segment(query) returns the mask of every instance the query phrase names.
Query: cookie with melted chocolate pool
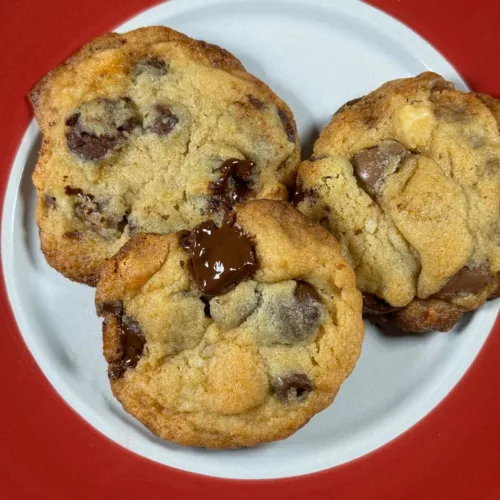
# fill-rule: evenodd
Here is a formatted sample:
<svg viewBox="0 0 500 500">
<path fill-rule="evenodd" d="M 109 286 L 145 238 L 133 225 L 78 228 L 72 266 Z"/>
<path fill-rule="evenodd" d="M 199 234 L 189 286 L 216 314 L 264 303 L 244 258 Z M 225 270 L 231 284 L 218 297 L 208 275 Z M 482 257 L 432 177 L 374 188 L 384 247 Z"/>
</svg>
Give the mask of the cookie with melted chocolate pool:
<svg viewBox="0 0 500 500">
<path fill-rule="evenodd" d="M 135 235 L 103 268 L 96 295 L 97 312 L 104 317 L 103 335 L 104 349 L 112 391 L 125 409 L 160 437 L 185 445 L 218 448 L 242 447 L 285 438 L 300 428 L 315 414 L 328 406 L 353 368 L 359 355 L 363 338 L 362 299 L 356 287 L 354 273 L 341 256 L 338 244 L 327 230 L 311 222 L 291 206 L 283 202 L 260 200 L 237 206 L 235 218 L 220 225 L 208 220 L 190 230 L 167 235 L 145 234 Z"/>
<path fill-rule="evenodd" d="M 340 241 L 344 257 L 355 269 L 358 285 L 364 293 L 365 314 L 389 319 L 406 331 L 448 330 L 459 320 L 465 311 L 472 310 L 500 293 L 500 101 L 485 95 L 461 92 L 437 74 L 424 73 L 416 77 L 388 82 L 370 94 L 340 109 L 315 143 L 313 157 L 300 165 L 295 202 L 300 211 L 326 226 Z"/>
<path fill-rule="evenodd" d="M 257 198 L 283 200 L 288 198 L 300 159 L 300 147 L 293 116 L 288 106 L 262 82 L 246 72 L 241 63 L 224 49 L 193 39 L 165 27 L 149 27 L 123 34 L 107 34 L 89 43 L 62 65 L 49 73 L 30 95 L 43 136 L 43 143 L 33 179 L 38 193 L 37 218 L 43 251 L 49 264 L 70 279 L 90 284 L 96 283 L 102 263 L 114 254 L 134 234 L 140 232 L 168 233 L 191 228 L 210 218 L 218 224 L 230 219 L 234 204 Z"/>
</svg>

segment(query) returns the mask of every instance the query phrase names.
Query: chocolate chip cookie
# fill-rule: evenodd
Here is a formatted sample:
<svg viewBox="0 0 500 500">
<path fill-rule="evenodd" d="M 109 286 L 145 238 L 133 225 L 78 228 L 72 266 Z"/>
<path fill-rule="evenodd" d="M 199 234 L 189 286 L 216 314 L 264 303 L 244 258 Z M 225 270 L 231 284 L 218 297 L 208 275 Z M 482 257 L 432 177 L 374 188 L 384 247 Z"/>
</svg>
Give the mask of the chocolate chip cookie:
<svg viewBox="0 0 500 500">
<path fill-rule="evenodd" d="M 167 233 L 193 227 L 209 218 L 220 224 L 230 213 L 235 204 L 254 198 L 287 199 L 300 159 L 300 148 L 293 116 L 288 106 L 263 83 L 247 72 L 236 58 L 221 48 L 193 39 L 164 27 L 150 27 L 123 34 L 107 34 L 88 44 L 62 65 L 49 73 L 30 94 L 43 139 L 39 160 L 33 178 L 38 193 L 37 220 L 40 229 L 41 247 L 50 265 L 72 280 L 95 284 L 104 261 L 115 253 L 135 232 Z"/>
<path fill-rule="evenodd" d="M 325 226 L 339 239 L 344 257 L 355 269 L 358 285 L 364 293 L 365 313 L 381 315 L 394 321 L 402 329 L 411 331 L 448 330 L 459 320 L 463 312 L 477 308 L 490 297 L 498 296 L 500 289 L 500 102 L 489 96 L 457 91 L 451 83 L 434 73 L 424 73 L 416 77 L 391 81 L 364 97 L 349 103 L 336 113 L 315 144 L 313 156 L 300 165 L 295 203 L 302 212 Z"/>
<path fill-rule="evenodd" d="M 310 221 L 284 201 L 256 200 L 236 207 L 235 219 L 220 226 L 209 220 L 189 230 L 165 235 L 143 233 L 132 237 L 118 253 L 104 265 L 96 295 L 97 312 L 103 317 L 104 354 L 108 364 L 108 374 L 113 392 L 125 409 L 160 437 L 185 445 L 224 448 L 242 447 L 285 438 L 299 429 L 316 413 L 330 405 L 343 382 L 353 368 L 359 355 L 363 337 L 362 298 L 356 287 L 354 273 L 341 256 L 339 245 L 328 231 Z"/>
</svg>

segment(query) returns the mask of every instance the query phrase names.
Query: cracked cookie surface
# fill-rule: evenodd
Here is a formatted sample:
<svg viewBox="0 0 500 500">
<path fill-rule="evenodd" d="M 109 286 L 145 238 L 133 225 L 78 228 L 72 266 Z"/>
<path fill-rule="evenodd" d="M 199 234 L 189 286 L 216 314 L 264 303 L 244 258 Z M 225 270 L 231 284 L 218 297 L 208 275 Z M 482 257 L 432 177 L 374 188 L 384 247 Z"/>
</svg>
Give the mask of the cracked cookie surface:
<svg viewBox="0 0 500 500">
<path fill-rule="evenodd" d="M 325 225 L 339 240 L 345 257 L 355 270 L 359 287 L 365 293 L 365 313 L 381 315 L 385 314 L 403 329 L 413 331 L 448 330 L 459 320 L 463 312 L 477 308 L 488 298 L 499 295 L 500 271 L 500 104 L 491 96 L 457 91 L 452 84 L 434 73 L 425 73 L 416 77 L 388 82 L 370 94 L 343 107 L 322 132 L 314 147 L 313 156 L 299 167 L 296 205 L 303 213 Z"/>
<path fill-rule="evenodd" d="M 219 227 L 206 222 L 193 230 L 168 235 L 142 234 L 134 236 L 103 268 L 96 295 L 97 312 L 104 317 L 103 332 L 104 349 L 112 391 L 125 409 L 160 437 L 185 445 L 224 448 L 242 447 L 285 438 L 299 429 L 315 414 L 328 406 L 353 368 L 360 353 L 364 330 L 361 295 L 356 287 L 354 273 L 341 256 L 338 244 L 328 231 L 310 221 L 287 203 L 258 199 L 237 207 L 235 222 Z M 237 247 L 227 245 L 228 238 L 238 242 Z M 210 271 L 199 273 L 200 266 Z"/>
<path fill-rule="evenodd" d="M 107 34 L 86 45 L 65 63 L 48 74 L 30 95 L 43 136 L 39 160 L 33 176 L 38 195 L 37 215 L 42 249 L 50 265 L 71 279 L 95 285 L 103 261 L 110 257 L 136 232 L 166 233 L 193 227 L 210 217 L 220 224 L 236 204 L 253 198 L 287 199 L 300 159 L 300 148 L 293 115 L 287 105 L 263 83 L 245 71 L 240 62 L 225 50 L 193 39 L 164 27 L 150 27 L 123 34 Z"/>
</svg>

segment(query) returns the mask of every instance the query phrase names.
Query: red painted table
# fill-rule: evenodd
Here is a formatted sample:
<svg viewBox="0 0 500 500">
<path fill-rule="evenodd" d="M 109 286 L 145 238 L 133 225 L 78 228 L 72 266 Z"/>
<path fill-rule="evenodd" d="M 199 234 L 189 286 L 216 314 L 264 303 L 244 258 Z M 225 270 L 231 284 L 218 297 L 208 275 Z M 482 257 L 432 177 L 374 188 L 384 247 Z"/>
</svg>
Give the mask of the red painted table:
<svg viewBox="0 0 500 500">
<path fill-rule="evenodd" d="M 114 444 L 95 431 L 68 407 L 50 386 L 28 352 L 17 329 L 3 285 L 0 290 L 1 355 L 0 378 L 0 499 L 49 499 L 152 498 L 218 498 L 224 496 L 241 500 L 261 498 L 285 499 L 324 498 L 349 499 L 453 499 L 500 500 L 500 324 L 499 320 L 475 362 L 449 396 L 418 424 L 389 444 L 357 460 L 317 474 L 282 480 L 256 481 L 234 481 L 198 476 L 169 468 L 139 457 Z M 25 96 L 37 80 L 85 42 L 157 2 L 149 0 L 88 0 L 84 3 L 65 2 L 61 0 L 4 0 L 0 6 L 1 31 L 0 132 L 2 151 L 0 158 L 0 190 L 2 201 L 12 159 L 32 114 Z M 499 0 L 485 0 L 473 3 L 463 0 L 372 0 L 373 4 L 398 18 L 430 41 L 451 61 L 473 89 L 500 96 L 500 44 L 497 37 L 500 4 Z"/>
</svg>

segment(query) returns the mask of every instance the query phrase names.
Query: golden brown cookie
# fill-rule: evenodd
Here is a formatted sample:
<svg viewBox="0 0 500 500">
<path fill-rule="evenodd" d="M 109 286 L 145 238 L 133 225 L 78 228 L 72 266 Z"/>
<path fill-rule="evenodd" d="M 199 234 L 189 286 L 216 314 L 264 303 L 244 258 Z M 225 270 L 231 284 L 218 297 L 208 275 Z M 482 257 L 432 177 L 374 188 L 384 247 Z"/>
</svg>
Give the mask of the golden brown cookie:
<svg viewBox="0 0 500 500">
<path fill-rule="evenodd" d="M 403 329 L 412 331 L 449 330 L 465 311 L 477 308 L 489 297 L 497 294 L 500 268 L 500 166 L 499 101 L 489 96 L 457 91 L 452 84 L 434 73 L 424 73 L 416 77 L 391 81 L 359 100 L 349 103 L 336 113 L 315 144 L 312 158 L 300 165 L 298 177 L 299 190 L 294 202 L 303 213 L 325 225 L 339 239 L 344 257 L 355 269 L 358 285 L 365 294 L 366 313 L 388 315 Z"/>
<path fill-rule="evenodd" d="M 210 217 L 220 223 L 235 203 L 254 198 L 287 199 L 300 159 L 300 148 L 293 116 L 288 106 L 263 83 L 245 71 L 240 62 L 224 49 L 188 37 L 165 27 L 149 27 L 123 34 L 107 34 L 88 44 L 62 65 L 49 73 L 32 92 L 31 98 L 43 136 L 40 156 L 33 178 L 38 194 L 37 217 L 43 251 L 50 265 L 71 279 L 95 285 L 103 261 L 110 257 L 136 232 L 166 233 L 195 226 Z"/>
<path fill-rule="evenodd" d="M 185 445 L 218 448 L 242 447 L 285 438 L 299 429 L 316 413 L 330 405 L 343 382 L 353 369 L 360 352 L 364 332 L 361 295 L 355 285 L 355 275 L 341 256 L 338 244 L 328 231 L 307 219 L 285 202 L 259 200 L 238 206 L 234 223 L 218 227 L 210 220 L 191 230 L 168 235 L 142 234 L 134 236 L 103 268 L 96 295 L 97 312 L 104 317 L 103 335 L 104 349 L 112 391 L 125 409 L 160 437 Z"/>
</svg>

